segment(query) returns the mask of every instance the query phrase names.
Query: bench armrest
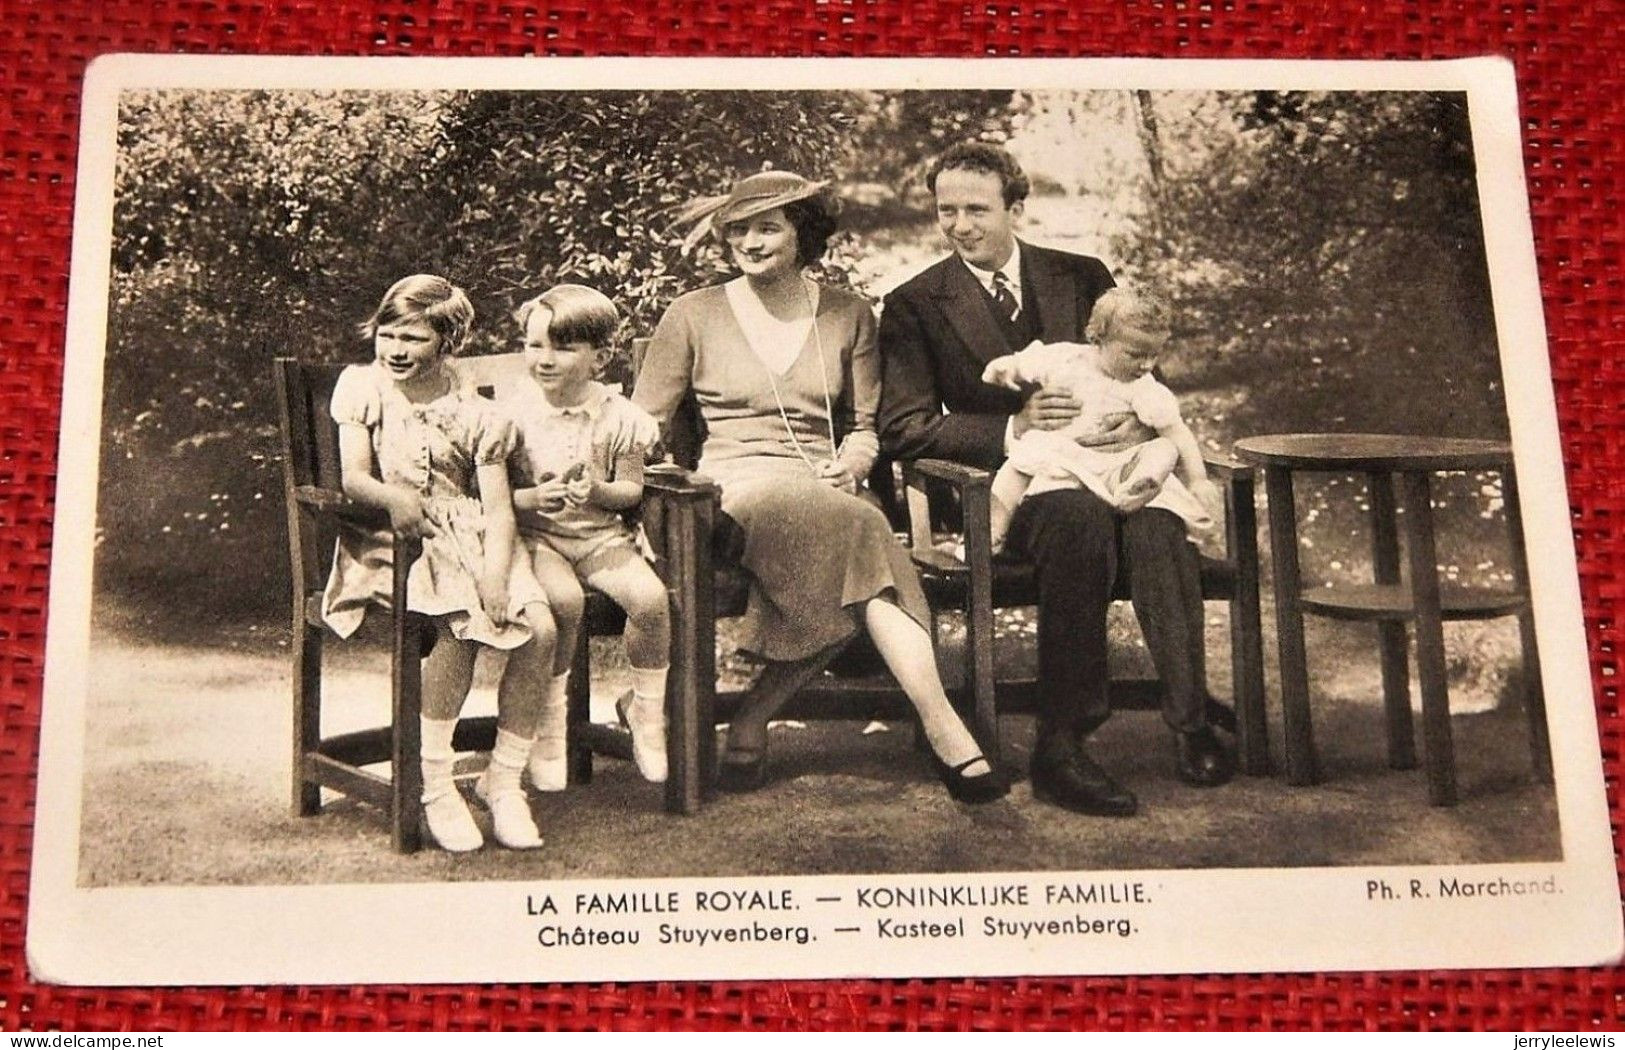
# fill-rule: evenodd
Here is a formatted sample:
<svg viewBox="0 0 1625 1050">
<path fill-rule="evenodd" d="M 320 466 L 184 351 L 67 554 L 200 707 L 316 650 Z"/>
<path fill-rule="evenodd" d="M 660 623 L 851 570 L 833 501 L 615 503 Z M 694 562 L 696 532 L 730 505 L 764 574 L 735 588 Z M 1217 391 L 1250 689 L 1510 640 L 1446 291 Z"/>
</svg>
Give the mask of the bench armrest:
<svg viewBox="0 0 1625 1050">
<path fill-rule="evenodd" d="M 320 515 L 326 515 L 348 523 L 366 526 L 387 528 L 390 523 L 388 513 L 381 509 L 360 503 L 337 491 L 316 486 L 297 486 L 294 491 L 294 499 L 300 506 Z"/>
<path fill-rule="evenodd" d="M 656 556 L 657 569 L 672 587 L 672 564 L 674 559 L 686 565 L 691 563 L 702 548 L 709 555 L 717 507 L 720 501 L 720 489 L 713 481 L 671 463 L 661 463 L 646 467 L 644 475 L 644 498 L 637 511 L 645 536 Z M 698 585 L 698 581 L 690 581 L 690 585 Z"/>
<path fill-rule="evenodd" d="M 645 498 L 692 500 L 704 500 L 718 497 L 720 493 L 718 486 L 709 479 L 671 463 L 662 463 L 646 467 L 644 475 Z"/>
<path fill-rule="evenodd" d="M 984 579 L 991 579 L 991 535 L 989 512 L 992 474 L 983 469 L 936 458 L 901 462 L 909 522 L 911 555 L 916 565 L 940 571 L 957 563 L 957 559 L 936 550 L 931 511 L 925 483 L 928 479 L 946 484 L 954 491 L 959 511 L 958 531 L 963 537 L 966 563 L 972 573 L 982 572 Z"/>
<path fill-rule="evenodd" d="M 948 483 L 958 491 L 971 486 L 990 487 L 993 474 L 983 469 L 941 459 L 920 459 L 901 462 L 905 485 L 912 484 L 911 474 L 915 474 Z"/>
</svg>

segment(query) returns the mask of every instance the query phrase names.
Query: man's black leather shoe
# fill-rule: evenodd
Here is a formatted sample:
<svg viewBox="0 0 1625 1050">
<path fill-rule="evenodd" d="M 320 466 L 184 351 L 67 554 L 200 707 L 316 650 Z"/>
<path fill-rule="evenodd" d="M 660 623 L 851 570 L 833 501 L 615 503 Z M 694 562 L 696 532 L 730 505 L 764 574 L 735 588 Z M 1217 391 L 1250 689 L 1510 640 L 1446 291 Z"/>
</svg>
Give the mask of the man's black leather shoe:
<svg viewBox="0 0 1625 1050">
<path fill-rule="evenodd" d="M 1133 794 L 1118 784 L 1079 748 L 1073 748 L 1057 753 L 1035 755 L 1031 769 L 1033 791 L 1036 798 L 1075 812 L 1098 816 L 1125 817 L 1135 815 L 1138 802 Z"/>
<path fill-rule="evenodd" d="M 1199 787 L 1212 787 L 1222 785 L 1232 779 L 1236 769 L 1234 756 L 1220 742 L 1211 728 L 1205 728 L 1176 734 L 1179 778 L 1187 784 Z"/>
<path fill-rule="evenodd" d="M 1211 727 L 1233 736 L 1237 735 L 1238 729 L 1237 716 L 1233 707 L 1209 696 L 1206 701 L 1206 720 Z"/>
</svg>

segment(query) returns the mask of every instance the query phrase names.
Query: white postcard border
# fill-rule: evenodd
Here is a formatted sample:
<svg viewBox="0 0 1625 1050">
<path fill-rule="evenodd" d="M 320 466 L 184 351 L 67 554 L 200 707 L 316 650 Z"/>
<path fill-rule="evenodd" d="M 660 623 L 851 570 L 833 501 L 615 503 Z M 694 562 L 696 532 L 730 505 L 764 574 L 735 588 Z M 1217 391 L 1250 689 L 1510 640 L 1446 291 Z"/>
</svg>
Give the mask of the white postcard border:
<svg viewBox="0 0 1625 1050">
<path fill-rule="evenodd" d="M 75 222 L 38 799 L 28 931 L 28 962 L 36 979 L 84 984 L 314 983 L 1059 974 L 1592 965 L 1619 958 L 1622 947 L 1619 895 L 1524 178 L 1512 65 L 1496 58 L 1417 63 L 1105 59 L 399 59 L 116 55 L 94 61 L 85 82 Z M 586 882 L 85 889 L 76 884 L 91 592 L 93 539 L 112 224 L 117 96 L 130 88 L 606 88 L 817 88 L 838 84 L 896 88 L 1045 88 L 1459 90 L 1468 94 L 1504 378 L 1529 548 L 1543 553 L 1530 566 L 1548 707 L 1564 859 L 1556 863 L 1367 868 L 680 879 Z M 1042 900 L 1048 886 L 1140 887 L 1147 901 L 1074 908 L 963 905 L 891 912 L 859 906 L 858 891 L 931 886 L 977 895 L 1019 885 Z M 1077 912 L 1132 922 L 1129 937 L 1024 938 L 875 938 L 834 933 L 837 926 L 964 919 L 973 932 L 985 919 L 1058 920 Z M 817 938 L 804 947 L 774 942 L 683 949 L 655 944 L 661 922 L 690 927 L 806 925 Z M 660 894 L 676 892 L 683 909 L 604 920 L 563 907 L 579 893 Z M 537 931 L 548 925 L 643 930 L 640 946 L 541 949 Z M 695 893 L 789 893 L 796 910 L 701 915 L 693 905 Z M 1528 896 L 1437 897 L 1443 880 L 1542 887 Z M 1414 878 L 1434 895 L 1409 897 Z M 549 893 L 561 914 L 545 913 Z"/>
</svg>

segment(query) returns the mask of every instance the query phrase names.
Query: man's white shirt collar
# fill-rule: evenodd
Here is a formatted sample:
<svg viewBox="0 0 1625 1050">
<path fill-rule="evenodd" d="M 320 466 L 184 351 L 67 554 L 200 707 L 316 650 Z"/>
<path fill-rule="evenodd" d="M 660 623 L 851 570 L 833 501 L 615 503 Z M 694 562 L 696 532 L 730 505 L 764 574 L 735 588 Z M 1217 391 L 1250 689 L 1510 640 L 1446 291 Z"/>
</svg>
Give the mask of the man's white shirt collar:
<svg viewBox="0 0 1625 1050">
<path fill-rule="evenodd" d="M 1007 262 L 996 271 L 983 269 L 968 262 L 961 257 L 961 261 L 989 294 L 994 294 L 994 273 L 999 272 L 1005 275 L 1016 301 L 1018 308 L 1025 307 L 1022 298 L 1021 265 L 1021 253 L 1020 244 L 1018 241 Z"/>
</svg>

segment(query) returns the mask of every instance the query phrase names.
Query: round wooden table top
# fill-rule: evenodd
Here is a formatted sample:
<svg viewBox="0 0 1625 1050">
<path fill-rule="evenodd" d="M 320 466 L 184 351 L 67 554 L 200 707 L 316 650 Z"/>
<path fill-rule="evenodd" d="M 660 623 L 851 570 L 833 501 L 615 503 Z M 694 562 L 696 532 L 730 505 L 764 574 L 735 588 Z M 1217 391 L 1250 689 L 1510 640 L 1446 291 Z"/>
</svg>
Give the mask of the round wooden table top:
<svg viewBox="0 0 1625 1050">
<path fill-rule="evenodd" d="M 1506 441 L 1418 436 L 1346 433 L 1317 433 L 1256 436 L 1234 442 L 1236 457 L 1258 466 L 1322 470 L 1448 471 L 1506 467 L 1511 461 L 1511 445 Z"/>
</svg>

